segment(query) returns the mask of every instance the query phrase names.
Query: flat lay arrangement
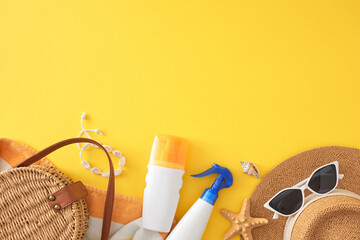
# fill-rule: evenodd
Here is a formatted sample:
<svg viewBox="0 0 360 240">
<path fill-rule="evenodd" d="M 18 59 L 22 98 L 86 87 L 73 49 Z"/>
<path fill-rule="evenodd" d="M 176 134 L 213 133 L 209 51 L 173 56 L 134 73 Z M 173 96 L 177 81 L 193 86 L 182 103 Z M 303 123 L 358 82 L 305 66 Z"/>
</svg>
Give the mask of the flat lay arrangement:
<svg viewBox="0 0 360 240">
<path fill-rule="evenodd" d="M 317 0 L 290 1 L 198 0 L 170 1 L 157 0 L 145 1 L 123 0 L 92 1 L 86 0 L 0 0 L 0 240 L 294 240 L 360 240 L 360 66 L 360 1 Z"/>
<path fill-rule="evenodd" d="M 114 195 L 114 169 L 107 149 L 97 142 L 88 138 L 73 138 L 59 142 L 31 156 L 26 148 L 10 139 L 0 139 L 1 148 L 0 157 L 13 167 L 0 173 L 1 182 L 0 187 L 0 239 L 86 239 L 117 239 L 156 240 L 165 238 L 169 240 L 201 240 L 221 189 L 232 187 L 234 179 L 230 170 L 214 163 L 211 168 L 202 173 L 191 176 L 196 178 L 209 176 L 214 174 L 218 175 L 211 187 L 206 189 L 203 194 L 175 226 L 173 224 L 185 167 L 188 144 L 187 140 L 167 135 L 156 135 L 154 141 L 149 164 L 142 210 L 142 217 L 124 222 L 115 232 L 110 230 L 114 205 L 120 200 Z M 359 176 L 360 150 L 342 147 L 324 147 L 305 152 L 286 160 L 265 176 L 259 184 L 250 199 L 246 199 L 239 214 L 222 208 L 221 213 L 232 225 L 224 235 L 224 240 L 229 240 L 240 234 L 244 240 L 260 239 L 265 235 L 270 239 L 357 239 L 360 235 L 359 229 L 355 227 L 360 223 L 360 190 L 356 180 Z M 74 182 L 58 170 L 47 160 L 41 160 L 50 153 L 60 148 L 75 143 L 84 143 L 96 145 L 106 153 L 109 163 L 109 182 L 104 205 L 101 235 L 99 230 L 96 237 L 89 221 L 88 204 L 94 204 L 87 197 L 91 191 L 79 181 Z M 306 178 L 305 174 L 314 167 L 316 169 Z M 14 144 L 21 147 L 14 153 Z M 28 157 L 22 160 L 21 154 Z M 269 219 L 270 213 L 274 213 L 273 217 Z"/>
</svg>

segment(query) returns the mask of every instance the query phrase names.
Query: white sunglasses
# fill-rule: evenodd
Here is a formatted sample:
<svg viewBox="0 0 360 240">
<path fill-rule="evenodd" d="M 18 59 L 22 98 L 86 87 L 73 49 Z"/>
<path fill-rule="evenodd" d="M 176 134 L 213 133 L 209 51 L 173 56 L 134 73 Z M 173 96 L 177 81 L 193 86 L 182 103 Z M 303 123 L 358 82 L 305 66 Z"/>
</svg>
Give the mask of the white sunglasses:
<svg viewBox="0 0 360 240">
<path fill-rule="evenodd" d="M 278 219 L 278 216 L 281 215 L 287 217 L 292 215 L 298 212 L 304 205 L 304 198 L 305 200 L 304 190 L 308 189 L 315 194 L 320 195 L 324 195 L 329 193 L 337 187 L 338 183 L 338 179 L 342 179 L 344 175 L 339 173 L 338 160 L 318 168 L 310 175 L 310 177 L 293 186 L 294 187 L 287 188 L 280 191 L 275 195 L 269 201 L 264 204 L 264 207 L 274 212 L 273 219 Z"/>
</svg>

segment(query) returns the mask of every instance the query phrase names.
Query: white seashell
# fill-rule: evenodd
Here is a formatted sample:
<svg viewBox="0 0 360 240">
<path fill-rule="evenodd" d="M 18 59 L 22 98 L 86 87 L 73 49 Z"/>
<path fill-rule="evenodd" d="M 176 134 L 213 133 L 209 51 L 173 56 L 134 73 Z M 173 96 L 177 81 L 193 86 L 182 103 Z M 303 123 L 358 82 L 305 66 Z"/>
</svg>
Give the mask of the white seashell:
<svg viewBox="0 0 360 240">
<path fill-rule="evenodd" d="M 95 167 L 91 169 L 91 172 L 94 174 L 101 174 L 101 173 L 100 169 L 99 169 Z"/>
<path fill-rule="evenodd" d="M 108 171 L 104 171 L 101 175 L 104 177 L 109 177 L 110 173 Z"/>
<path fill-rule="evenodd" d="M 112 152 L 115 157 L 117 157 L 121 158 L 122 157 L 122 153 L 121 152 L 117 150 L 113 150 Z"/>
<path fill-rule="evenodd" d="M 107 151 L 108 152 L 112 152 L 112 148 L 111 147 L 107 145 L 103 145 L 103 146 Z"/>
<path fill-rule="evenodd" d="M 122 156 L 119 161 L 119 168 L 123 168 L 125 164 L 125 158 L 126 157 Z"/>
<path fill-rule="evenodd" d="M 115 170 L 114 174 L 115 176 L 119 176 L 122 172 L 122 169 L 118 169 L 116 170 Z"/>
<path fill-rule="evenodd" d="M 90 162 L 85 161 L 81 161 L 83 162 L 81 163 L 83 167 L 87 169 L 91 169 L 91 167 L 89 163 Z"/>
</svg>

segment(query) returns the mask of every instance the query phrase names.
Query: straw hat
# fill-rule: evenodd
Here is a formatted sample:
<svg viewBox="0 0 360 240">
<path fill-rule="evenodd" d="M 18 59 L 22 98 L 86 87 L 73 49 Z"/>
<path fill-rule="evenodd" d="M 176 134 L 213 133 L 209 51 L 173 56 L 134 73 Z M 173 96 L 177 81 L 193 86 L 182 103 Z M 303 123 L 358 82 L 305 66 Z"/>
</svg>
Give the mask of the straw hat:
<svg viewBox="0 0 360 240">
<path fill-rule="evenodd" d="M 267 218 L 269 223 L 261 227 L 253 229 L 253 239 L 282 240 L 280 239 L 303 240 L 310 240 L 335 239 L 348 240 L 360 239 L 360 186 L 359 182 L 360 178 L 360 150 L 352 148 L 340 147 L 323 147 L 304 152 L 290 158 L 280 164 L 268 173 L 258 185 L 250 198 L 251 204 L 251 216 Z M 340 180 L 336 189 L 329 194 L 322 196 L 312 194 L 308 191 L 304 191 L 306 195 L 304 207 L 296 214 L 287 218 L 280 216 L 277 220 L 272 219 L 273 213 L 264 207 L 265 203 L 281 190 L 292 186 L 309 177 L 315 169 L 334 161 L 339 161 L 339 173 L 344 174 L 344 178 Z"/>
</svg>

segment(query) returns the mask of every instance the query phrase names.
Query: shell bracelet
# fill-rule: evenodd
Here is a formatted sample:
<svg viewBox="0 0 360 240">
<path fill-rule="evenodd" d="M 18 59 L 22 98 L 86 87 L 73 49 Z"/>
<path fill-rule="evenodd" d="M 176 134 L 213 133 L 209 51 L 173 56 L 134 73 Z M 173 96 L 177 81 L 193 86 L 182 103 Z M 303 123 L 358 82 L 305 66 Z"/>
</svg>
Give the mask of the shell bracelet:
<svg viewBox="0 0 360 240">
<path fill-rule="evenodd" d="M 109 177 L 110 174 L 109 171 L 101 171 L 99 168 L 95 167 L 91 167 L 90 163 L 88 161 L 84 160 L 82 155 L 83 151 L 89 147 L 90 146 L 94 148 L 99 148 L 99 147 L 93 144 L 87 143 L 82 146 L 82 148 L 78 142 L 77 146 L 80 151 L 80 153 L 81 165 L 86 169 L 90 171 L 91 173 L 101 175 L 104 177 Z M 106 145 L 103 145 L 104 148 L 115 157 L 119 158 L 119 164 L 118 162 L 119 168 L 113 171 L 115 176 L 119 176 L 122 172 L 122 168 L 124 167 L 125 163 L 125 158 L 120 151 L 116 150 L 113 150 L 110 146 Z M 83 124 L 83 120 L 87 117 L 85 113 L 82 114 L 80 124 L 82 129 L 77 136 L 78 137 L 82 137 L 80 136 L 84 134 L 90 139 L 92 138 L 91 137 L 88 132 L 94 132 L 98 134 L 102 135 L 101 131 L 97 129 L 85 129 Z"/>
</svg>

